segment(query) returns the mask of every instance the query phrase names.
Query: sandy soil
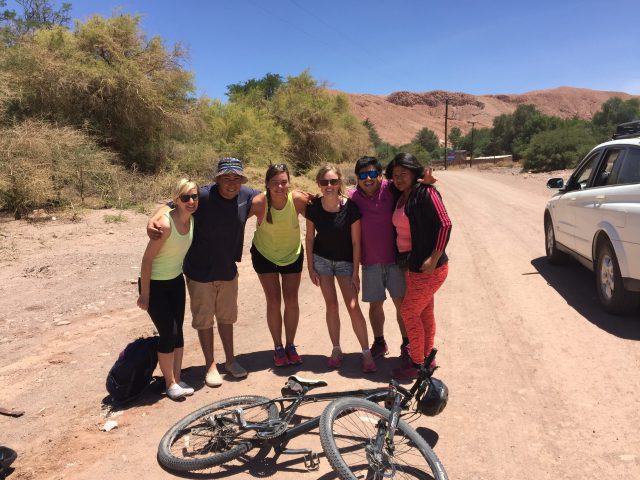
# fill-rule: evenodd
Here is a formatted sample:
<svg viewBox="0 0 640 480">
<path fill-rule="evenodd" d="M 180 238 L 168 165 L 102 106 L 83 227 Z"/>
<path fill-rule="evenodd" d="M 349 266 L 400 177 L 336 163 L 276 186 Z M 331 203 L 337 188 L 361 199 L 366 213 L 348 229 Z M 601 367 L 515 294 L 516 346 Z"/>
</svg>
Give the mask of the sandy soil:
<svg viewBox="0 0 640 480">
<path fill-rule="evenodd" d="M 597 305 L 591 273 L 577 265 L 551 269 L 544 260 L 542 213 L 550 192 L 543 186 L 548 176 L 469 170 L 438 172 L 440 189 L 454 224 L 450 251 L 450 276 L 437 297 L 439 373 L 452 392 L 447 410 L 436 418 L 421 418 L 413 425 L 433 443 L 452 480 L 593 478 L 640 479 L 640 322 L 638 317 L 616 318 L 603 313 Z M 300 293 L 301 313 L 298 344 L 306 362 L 299 368 L 272 369 L 270 340 L 264 317 L 264 298 L 246 251 L 240 267 L 240 317 L 236 330 L 237 357 L 251 372 L 245 381 L 226 381 L 219 390 L 203 386 L 203 360 L 187 314 L 185 379 L 198 386 L 195 396 L 176 404 L 154 390 L 126 410 L 111 412 L 101 405 L 106 374 L 121 349 L 136 336 L 152 334 L 152 322 L 135 306 L 137 269 L 145 243 L 145 216 L 124 211 L 125 222 L 105 224 L 104 215 L 116 212 L 91 211 L 75 223 L 62 219 L 38 224 L 3 219 L 0 226 L 0 406 L 26 411 L 20 419 L 0 415 L 0 443 L 14 448 L 20 454 L 10 479 L 91 479 L 172 478 L 156 462 L 157 443 L 165 431 L 181 417 L 200 406 L 228 396 L 247 393 L 277 395 L 287 375 L 294 372 L 327 380 L 331 389 L 379 386 L 388 380 L 389 370 L 396 365 L 400 339 L 394 321 L 388 321 L 387 335 L 394 354 L 379 363 L 379 373 L 365 377 L 360 373 L 355 337 L 343 312 L 343 345 L 349 354 L 340 372 L 328 372 L 324 366 L 330 348 L 320 291 L 304 276 Z M 207 472 L 195 478 L 336 478 L 324 458 L 319 472 L 306 472 L 299 456 L 273 458 L 273 452 L 258 452 L 258 457 Z M 316 432 L 294 439 L 289 446 L 320 448 Z M 108 416 L 119 423 L 111 432 L 100 431 Z M 250 242 L 254 224 L 248 224 L 245 244 Z M 319 405 L 302 413 L 311 415 L 319 412 Z M 392 307 L 387 305 L 387 318 L 393 319 Z"/>
</svg>

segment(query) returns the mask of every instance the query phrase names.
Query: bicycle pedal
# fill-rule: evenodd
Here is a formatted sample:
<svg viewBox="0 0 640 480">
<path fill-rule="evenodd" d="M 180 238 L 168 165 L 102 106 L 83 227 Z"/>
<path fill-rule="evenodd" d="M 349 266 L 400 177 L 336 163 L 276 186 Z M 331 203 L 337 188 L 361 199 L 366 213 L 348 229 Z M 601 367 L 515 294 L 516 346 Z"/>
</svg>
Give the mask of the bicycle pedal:
<svg viewBox="0 0 640 480">
<path fill-rule="evenodd" d="M 303 456 L 304 463 L 305 467 L 308 471 L 314 471 L 319 469 L 320 461 L 318 454 L 314 452 L 310 452 Z"/>
</svg>

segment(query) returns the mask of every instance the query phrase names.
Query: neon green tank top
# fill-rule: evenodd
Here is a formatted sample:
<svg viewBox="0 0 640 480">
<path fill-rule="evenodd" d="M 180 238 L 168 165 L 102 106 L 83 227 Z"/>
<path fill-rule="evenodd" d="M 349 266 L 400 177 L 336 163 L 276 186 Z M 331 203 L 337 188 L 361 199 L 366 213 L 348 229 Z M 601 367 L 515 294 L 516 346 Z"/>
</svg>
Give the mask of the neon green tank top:
<svg viewBox="0 0 640 480">
<path fill-rule="evenodd" d="M 267 222 L 266 210 L 262 223 L 257 225 L 253 240 L 253 243 L 260 254 L 273 263 L 279 266 L 284 266 L 289 265 L 296 261 L 301 251 L 301 238 L 298 217 L 293 200 L 293 193 L 289 192 L 286 203 L 283 209 L 277 210 L 272 206 L 270 210 L 272 218 L 272 223 Z"/>
<path fill-rule="evenodd" d="M 171 233 L 157 255 L 153 260 L 152 265 L 151 280 L 170 280 L 178 276 L 182 273 L 182 266 L 184 258 L 192 242 L 194 221 L 193 215 L 190 218 L 189 231 L 183 235 L 178 232 L 169 211 L 164 215 L 169 221 L 171 229 Z"/>
</svg>

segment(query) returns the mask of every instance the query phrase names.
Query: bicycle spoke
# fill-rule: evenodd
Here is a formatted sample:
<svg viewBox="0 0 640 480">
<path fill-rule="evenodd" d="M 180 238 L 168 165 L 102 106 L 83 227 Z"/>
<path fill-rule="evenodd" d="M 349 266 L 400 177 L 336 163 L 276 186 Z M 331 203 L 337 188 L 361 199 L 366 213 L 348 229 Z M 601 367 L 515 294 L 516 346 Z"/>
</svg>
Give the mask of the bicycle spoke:
<svg viewBox="0 0 640 480">
<path fill-rule="evenodd" d="M 434 469 L 427 458 L 434 453 L 425 453 L 426 444 L 413 429 L 404 422 L 400 422 L 394 434 L 393 443 L 389 444 L 389 440 L 387 428 L 389 411 L 367 401 L 356 401 L 345 399 L 336 410 L 330 422 L 323 425 L 325 431 L 330 425 L 333 453 L 330 459 L 333 465 L 339 465 L 340 471 L 347 475 L 340 477 L 372 480 L 392 478 L 404 480 L 429 479 L 435 478 Z M 412 440 L 411 436 L 419 437 L 420 447 Z M 325 439 L 322 446 L 326 449 L 328 444 Z"/>
</svg>

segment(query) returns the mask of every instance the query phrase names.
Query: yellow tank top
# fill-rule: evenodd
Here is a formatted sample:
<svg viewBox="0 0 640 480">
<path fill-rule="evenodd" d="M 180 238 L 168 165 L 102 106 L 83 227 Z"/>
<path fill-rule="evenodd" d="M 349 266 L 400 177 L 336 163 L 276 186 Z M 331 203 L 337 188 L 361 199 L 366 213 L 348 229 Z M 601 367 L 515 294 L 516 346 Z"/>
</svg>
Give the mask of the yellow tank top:
<svg viewBox="0 0 640 480">
<path fill-rule="evenodd" d="M 281 210 L 277 210 L 272 205 L 270 210 L 272 218 L 272 223 L 267 222 L 267 214 L 266 210 L 261 224 L 257 225 L 253 240 L 253 243 L 260 254 L 273 263 L 279 266 L 284 266 L 289 265 L 296 261 L 301 251 L 301 238 L 298 217 L 293 200 L 293 193 L 289 192 L 285 206 Z"/>
<path fill-rule="evenodd" d="M 169 222 L 171 229 L 171 233 L 157 255 L 153 260 L 152 265 L 151 280 L 170 280 L 178 276 L 182 273 L 182 266 L 184 258 L 192 242 L 194 221 L 193 215 L 190 219 L 189 231 L 183 235 L 178 232 L 169 211 L 165 215 Z"/>
</svg>

